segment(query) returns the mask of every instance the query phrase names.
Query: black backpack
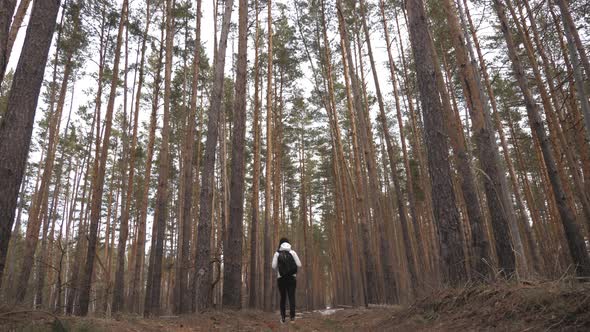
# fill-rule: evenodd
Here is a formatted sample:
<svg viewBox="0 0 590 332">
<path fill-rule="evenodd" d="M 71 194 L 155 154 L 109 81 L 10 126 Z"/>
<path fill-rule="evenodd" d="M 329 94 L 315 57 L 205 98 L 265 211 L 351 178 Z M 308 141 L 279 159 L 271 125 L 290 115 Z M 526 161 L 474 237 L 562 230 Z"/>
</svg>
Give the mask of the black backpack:
<svg viewBox="0 0 590 332">
<path fill-rule="evenodd" d="M 294 259 L 292 255 L 289 251 L 278 251 L 278 270 L 281 277 L 286 276 L 291 276 L 297 273 L 298 268 Z"/>
</svg>

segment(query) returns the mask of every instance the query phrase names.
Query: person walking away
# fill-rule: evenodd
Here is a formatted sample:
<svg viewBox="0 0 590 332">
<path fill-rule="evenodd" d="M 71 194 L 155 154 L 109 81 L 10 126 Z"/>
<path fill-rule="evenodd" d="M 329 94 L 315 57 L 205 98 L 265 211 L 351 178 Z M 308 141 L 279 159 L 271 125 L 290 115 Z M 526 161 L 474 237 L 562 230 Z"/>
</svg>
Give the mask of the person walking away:
<svg viewBox="0 0 590 332">
<path fill-rule="evenodd" d="M 290 319 L 293 323 L 295 319 L 295 303 L 296 275 L 297 271 L 302 265 L 297 253 L 292 249 L 288 239 L 286 238 L 280 238 L 279 247 L 273 257 L 272 264 L 272 268 L 278 271 L 278 277 L 277 279 L 280 296 L 280 301 L 281 323 L 285 323 L 286 317 L 286 297 L 288 296 L 289 300 L 290 314 Z"/>
</svg>

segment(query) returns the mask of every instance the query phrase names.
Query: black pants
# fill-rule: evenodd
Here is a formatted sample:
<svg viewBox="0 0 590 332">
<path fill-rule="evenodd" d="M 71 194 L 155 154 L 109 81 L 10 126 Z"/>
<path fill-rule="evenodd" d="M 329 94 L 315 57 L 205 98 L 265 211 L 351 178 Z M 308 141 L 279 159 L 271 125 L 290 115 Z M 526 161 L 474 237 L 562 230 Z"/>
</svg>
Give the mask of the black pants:
<svg viewBox="0 0 590 332">
<path fill-rule="evenodd" d="M 277 279 L 278 283 L 278 286 L 280 294 L 280 305 L 281 317 L 284 318 L 286 317 L 286 298 L 288 295 L 290 307 L 290 318 L 293 319 L 295 318 L 295 301 L 296 279 L 294 276 L 286 276 Z"/>
</svg>

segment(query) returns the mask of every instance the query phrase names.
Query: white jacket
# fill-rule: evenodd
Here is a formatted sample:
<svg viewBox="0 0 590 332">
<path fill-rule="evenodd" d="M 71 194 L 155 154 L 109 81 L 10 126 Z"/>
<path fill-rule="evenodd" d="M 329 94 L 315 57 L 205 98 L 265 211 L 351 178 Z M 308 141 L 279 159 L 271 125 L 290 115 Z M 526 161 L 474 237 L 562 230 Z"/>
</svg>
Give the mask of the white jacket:
<svg viewBox="0 0 590 332">
<path fill-rule="evenodd" d="M 281 251 L 288 251 L 293 257 L 296 264 L 298 268 L 301 268 L 302 266 L 301 262 L 297 254 L 294 250 L 291 249 L 291 245 L 286 242 L 282 244 L 281 245 L 279 249 Z M 280 273 L 278 273 L 277 267 L 278 261 L 278 257 L 279 253 L 275 251 L 272 262 L 272 268 L 276 270 L 277 270 L 278 277 L 277 278 L 281 277 Z M 292 275 L 295 276 L 297 275 Z"/>
</svg>

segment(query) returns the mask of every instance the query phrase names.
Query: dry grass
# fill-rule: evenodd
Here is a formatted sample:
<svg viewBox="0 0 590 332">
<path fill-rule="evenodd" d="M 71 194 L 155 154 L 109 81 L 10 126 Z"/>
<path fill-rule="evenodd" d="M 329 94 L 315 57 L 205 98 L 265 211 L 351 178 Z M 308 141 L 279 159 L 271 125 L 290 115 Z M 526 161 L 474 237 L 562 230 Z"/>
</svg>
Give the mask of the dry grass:
<svg viewBox="0 0 590 332">
<path fill-rule="evenodd" d="M 139 316 L 125 315 L 110 319 L 91 317 L 58 317 L 46 312 L 0 307 L 0 331 L 9 331 L 196 331 L 384 331 L 590 331 L 590 284 L 582 284 L 569 280 L 562 280 L 555 282 L 501 282 L 490 285 L 472 285 L 459 289 L 446 289 L 420 299 L 407 308 L 396 306 L 372 306 L 368 309 L 363 308 L 338 310 L 327 315 L 316 312 L 304 313 L 294 324 L 280 325 L 277 314 L 248 310 L 236 311 L 211 311 L 197 315 L 175 316 L 146 319 Z"/>
<path fill-rule="evenodd" d="M 590 330 L 590 285 L 564 281 L 554 282 L 499 283 L 491 285 L 475 285 L 459 289 L 448 289 L 421 299 L 411 306 L 395 315 L 390 319 L 381 323 L 379 327 L 388 328 L 395 326 L 401 330 L 409 329 L 447 331 L 456 330 L 479 331 L 493 330 L 502 331 L 586 331 Z"/>
</svg>

